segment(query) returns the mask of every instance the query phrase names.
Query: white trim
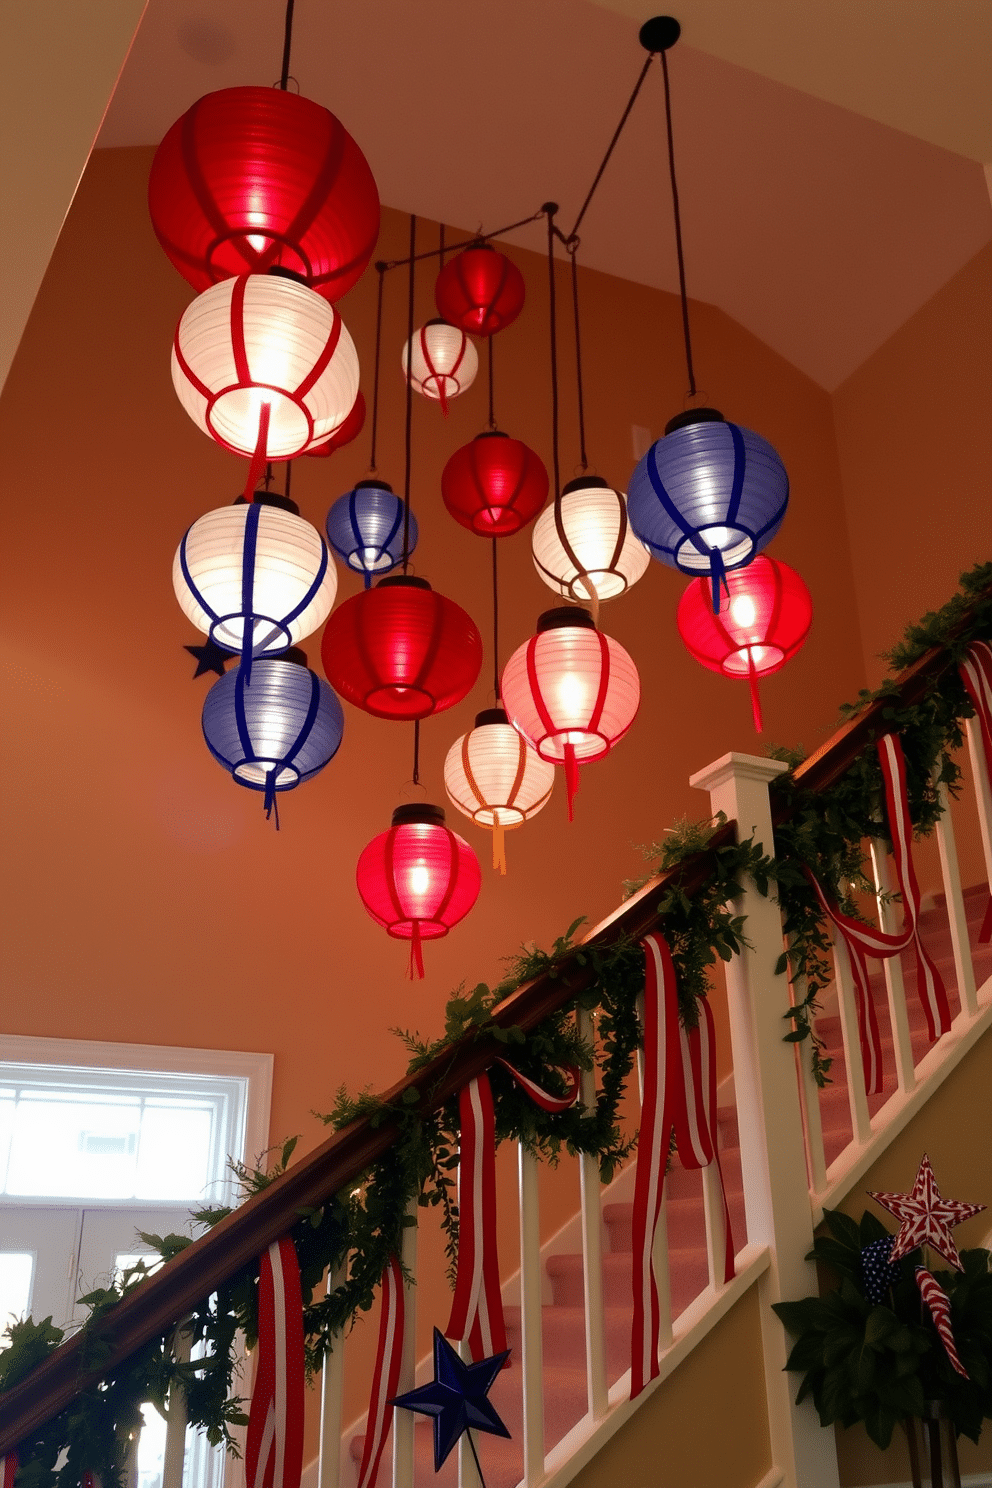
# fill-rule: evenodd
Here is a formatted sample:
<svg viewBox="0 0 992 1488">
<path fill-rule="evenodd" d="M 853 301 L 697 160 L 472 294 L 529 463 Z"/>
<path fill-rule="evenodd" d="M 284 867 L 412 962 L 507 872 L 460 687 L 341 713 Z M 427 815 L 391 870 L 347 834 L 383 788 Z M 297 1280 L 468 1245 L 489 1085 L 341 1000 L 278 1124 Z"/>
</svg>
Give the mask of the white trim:
<svg viewBox="0 0 992 1488">
<path fill-rule="evenodd" d="M 992 1474 L 981 1473 L 961 1476 L 961 1488 L 992 1488 Z M 876 1485 L 876 1488 L 912 1488 L 912 1484 L 907 1482 Z M 764 1488 L 764 1484 L 758 1486 L 758 1488 Z"/>
</svg>

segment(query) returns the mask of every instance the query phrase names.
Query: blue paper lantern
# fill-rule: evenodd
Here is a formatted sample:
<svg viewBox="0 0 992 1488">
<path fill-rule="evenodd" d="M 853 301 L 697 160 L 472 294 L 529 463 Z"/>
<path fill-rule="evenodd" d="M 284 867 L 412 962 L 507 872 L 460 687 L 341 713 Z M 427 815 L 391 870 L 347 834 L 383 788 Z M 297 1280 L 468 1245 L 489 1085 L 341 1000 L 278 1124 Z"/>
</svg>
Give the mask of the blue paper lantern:
<svg viewBox="0 0 992 1488">
<path fill-rule="evenodd" d="M 718 612 L 720 587 L 724 572 L 747 565 L 773 538 L 781 525 L 788 504 L 789 488 L 788 475 L 775 449 L 757 433 L 724 420 L 716 410 L 699 408 L 679 415 L 668 423 L 664 436 L 653 444 L 632 474 L 628 491 L 628 516 L 635 533 L 655 558 L 694 577 L 711 575 L 714 613 Z"/>
<path fill-rule="evenodd" d="M 205 699 L 202 716 L 203 735 L 212 754 L 240 785 L 263 793 L 266 815 L 272 813 L 276 792 L 288 791 L 317 774 L 332 759 L 342 740 L 344 722 L 341 704 L 331 687 L 306 667 L 304 653 L 297 651 L 279 659 L 256 658 L 249 673 L 243 665 L 227 673 L 212 686 Z"/>
<path fill-rule="evenodd" d="M 372 574 L 385 574 L 402 560 L 404 533 L 404 504 L 387 483 L 376 480 L 359 481 L 355 488 L 338 498 L 328 512 L 325 527 L 329 543 L 351 569 L 363 573 L 365 587 L 370 588 Z M 409 552 L 416 547 L 418 532 L 416 521 L 411 512 L 409 523 Z"/>
</svg>

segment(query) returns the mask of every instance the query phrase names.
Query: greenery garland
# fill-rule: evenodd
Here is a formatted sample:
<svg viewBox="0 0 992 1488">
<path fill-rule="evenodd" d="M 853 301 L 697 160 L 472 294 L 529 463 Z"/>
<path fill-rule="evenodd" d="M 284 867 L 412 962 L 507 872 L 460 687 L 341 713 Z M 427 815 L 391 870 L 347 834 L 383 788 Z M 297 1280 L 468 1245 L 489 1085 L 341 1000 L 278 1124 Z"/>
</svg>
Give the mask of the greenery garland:
<svg viewBox="0 0 992 1488">
<path fill-rule="evenodd" d="M 775 889 L 790 947 L 778 967 L 802 993 L 783 1016 L 794 1024 L 785 1039 L 809 1043 L 814 1077 L 826 1084 L 830 1065 L 812 1029 L 818 994 L 831 982 L 829 932 L 804 871 L 808 865 L 849 912 L 857 912 L 856 894 L 875 892 L 866 868 L 865 842 L 886 832 L 876 815 L 882 780 L 873 748 L 866 748 L 838 783 L 814 795 L 793 776 L 803 750 L 771 752 L 791 766 L 772 788 L 789 813 L 775 833 L 774 858 L 752 840 L 711 848 L 718 821 L 679 824 L 662 843 L 643 849 L 654 873 L 688 865 L 709 846 L 712 866 L 704 884 L 687 893 L 677 872 L 667 881 L 658 905 L 675 964 L 682 1018 L 694 1024 L 717 957 L 728 961 L 746 945 L 745 920 L 729 907 L 749 877 L 763 895 Z M 429 1043 L 411 1031 L 395 1030 L 410 1053 L 409 1074 L 470 1035 L 489 1035 L 507 1044 L 515 1066 L 552 1090 L 569 1064 L 597 1072 L 596 1104 L 557 1113 L 542 1112 L 498 1066 L 491 1073 L 498 1141 L 518 1140 L 551 1164 L 564 1152 L 592 1154 L 606 1183 L 636 1144 L 621 1128 L 621 1107 L 638 1046 L 637 998 L 643 987 L 643 957 L 637 945 L 624 938 L 610 946 L 574 945 L 579 919 L 546 952 L 529 948 L 509 964 L 506 977 L 495 987 L 459 988 L 446 1005 L 443 1035 Z M 414 1091 L 409 1105 L 390 1106 L 368 1093 L 353 1097 L 342 1087 L 331 1111 L 319 1119 L 338 1131 L 357 1117 L 397 1123 L 399 1137 L 353 1186 L 299 1220 L 292 1233 L 301 1266 L 307 1368 L 316 1371 L 337 1334 L 371 1306 L 386 1262 L 397 1251 L 412 1203 L 438 1208 L 450 1261 L 456 1257 L 458 1219 L 454 1185 L 459 1133 L 457 1097 L 426 1118 Z M 237 1333 L 253 1344 L 257 1333 L 255 1266 L 249 1266 L 198 1307 L 188 1321 L 196 1356 L 188 1363 L 175 1362 L 171 1335 L 156 1339 L 21 1446 L 18 1488 L 75 1488 L 87 1467 L 109 1488 L 122 1482 L 124 1444 L 143 1400 L 162 1408 L 177 1381 L 187 1393 L 189 1421 L 235 1452 L 231 1429 L 245 1421 L 238 1385 Z M 846 716 L 886 698 L 880 729 L 900 731 L 907 764 L 910 810 L 916 833 L 931 832 L 940 812 L 934 775 L 955 791 L 959 773 L 949 754 L 961 745 L 961 723 L 973 710 L 953 663 L 932 677 L 920 702 L 902 705 L 892 683 L 860 695 Z M 963 575 L 961 593 L 910 630 L 888 660 L 898 671 L 937 645 L 956 663 L 972 639 L 992 636 L 992 562 Z M 541 974 L 557 977 L 565 962 L 592 967 L 592 985 L 529 1032 L 495 1025 L 493 1012 L 517 987 Z M 22 1380 L 63 1338 L 50 1319 L 12 1324 L 0 1363 L 0 1393 Z M 81 1299 L 95 1320 L 160 1264 L 140 1262 L 108 1286 Z M 244 1198 L 273 1181 L 289 1164 L 298 1139 L 291 1138 L 268 1170 L 235 1165 Z M 188 1237 L 141 1235 L 165 1262 L 192 1242 Z M 576 1032 L 575 1008 L 595 1013 L 595 1037 L 589 1044 Z M 328 1296 L 316 1292 L 328 1268 L 344 1277 Z M 210 1227 L 231 1211 L 210 1207 L 192 1216 Z"/>
</svg>

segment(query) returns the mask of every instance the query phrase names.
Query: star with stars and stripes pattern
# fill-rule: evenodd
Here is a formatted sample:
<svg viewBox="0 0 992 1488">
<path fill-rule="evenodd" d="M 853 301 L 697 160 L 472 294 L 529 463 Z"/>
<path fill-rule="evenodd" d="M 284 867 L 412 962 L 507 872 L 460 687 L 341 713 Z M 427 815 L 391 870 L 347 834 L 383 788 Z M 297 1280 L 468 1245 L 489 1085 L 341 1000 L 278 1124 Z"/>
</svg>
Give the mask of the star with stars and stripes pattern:
<svg viewBox="0 0 992 1488">
<path fill-rule="evenodd" d="M 925 1243 L 931 1246 L 956 1269 L 962 1270 L 958 1251 L 951 1233 L 952 1228 L 984 1210 L 985 1204 L 973 1204 L 943 1198 L 939 1191 L 928 1156 L 924 1153 L 911 1194 L 869 1191 L 869 1195 L 901 1221 L 889 1259 L 892 1263 Z"/>
</svg>

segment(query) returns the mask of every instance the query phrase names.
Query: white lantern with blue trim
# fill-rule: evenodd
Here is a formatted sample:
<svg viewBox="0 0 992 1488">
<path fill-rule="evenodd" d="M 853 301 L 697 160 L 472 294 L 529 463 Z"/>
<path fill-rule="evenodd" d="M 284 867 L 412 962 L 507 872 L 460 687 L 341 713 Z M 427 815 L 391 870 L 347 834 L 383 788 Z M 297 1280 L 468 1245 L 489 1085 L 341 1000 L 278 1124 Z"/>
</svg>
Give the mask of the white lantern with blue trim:
<svg viewBox="0 0 992 1488">
<path fill-rule="evenodd" d="M 402 559 L 404 544 L 404 503 L 386 482 L 371 479 L 358 482 L 354 489 L 337 498 L 328 512 L 325 524 L 327 539 L 334 550 L 352 570 L 362 573 L 366 590 L 371 586 L 372 575 L 381 575 L 393 569 Z M 415 549 L 418 538 L 417 523 L 411 512 L 409 520 L 409 553 Z"/>
<path fill-rule="evenodd" d="M 326 621 L 336 595 L 337 573 L 321 534 L 299 515 L 296 504 L 284 497 L 259 491 L 251 503 L 239 502 L 207 513 L 191 525 L 180 543 L 173 563 L 173 584 L 179 604 L 192 623 L 220 647 L 251 657 L 279 655 Z"/>
<path fill-rule="evenodd" d="M 271 814 L 277 793 L 289 790 L 318 774 L 335 754 L 341 742 L 344 725 L 342 706 L 332 688 L 307 667 L 304 653 L 295 648 L 278 659 L 256 659 L 250 672 L 242 665 L 225 674 L 210 689 L 203 705 L 202 724 L 205 740 L 214 758 L 230 773 L 237 784 L 263 793 L 266 815 Z"/>
<path fill-rule="evenodd" d="M 756 432 L 729 422 L 715 409 L 697 408 L 676 416 L 667 424 L 664 436 L 653 444 L 632 474 L 628 491 L 628 515 L 635 534 L 655 558 L 694 577 L 711 576 L 714 612 L 718 612 L 720 587 L 724 572 L 745 566 L 768 545 L 779 529 L 788 505 L 789 483 L 785 468 L 775 449 Z"/>
</svg>

